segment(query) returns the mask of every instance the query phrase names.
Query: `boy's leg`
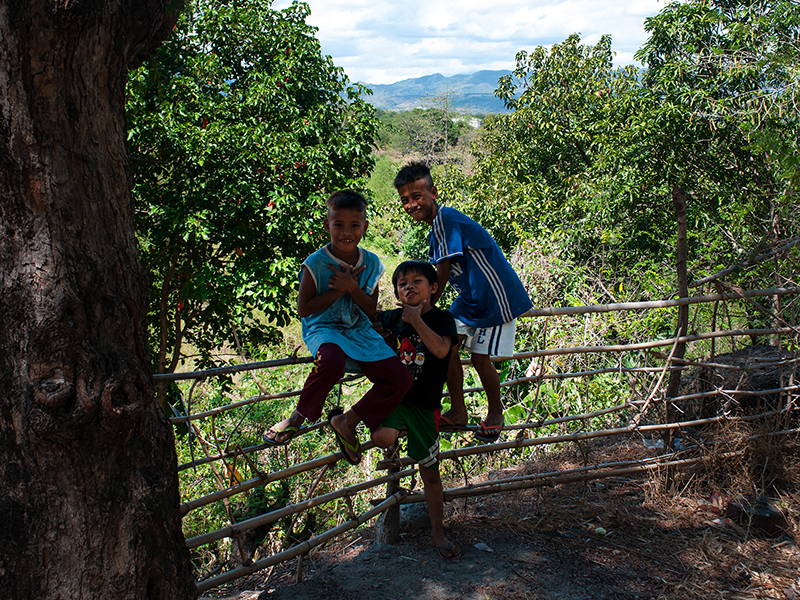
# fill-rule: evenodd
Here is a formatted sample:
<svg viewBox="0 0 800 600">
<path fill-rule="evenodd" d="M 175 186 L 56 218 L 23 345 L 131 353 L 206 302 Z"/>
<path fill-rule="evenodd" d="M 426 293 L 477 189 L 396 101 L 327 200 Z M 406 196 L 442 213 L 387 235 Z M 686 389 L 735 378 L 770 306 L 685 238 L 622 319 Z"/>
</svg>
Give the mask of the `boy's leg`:
<svg viewBox="0 0 800 600">
<path fill-rule="evenodd" d="M 344 352 L 338 345 L 331 343 L 326 343 L 321 345 L 315 358 L 314 366 L 306 380 L 298 401 L 296 410 L 300 415 L 313 422 L 320 418 L 326 398 L 335 385 L 344 376 L 346 356 Z"/>
<path fill-rule="evenodd" d="M 459 351 L 461 344 L 466 336 L 459 334 L 459 344 L 452 348 L 447 378 L 447 388 L 449 393 L 450 403 L 450 408 L 441 414 L 441 418 L 445 425 L 451 425 L 462 426 L 467 424 L 468 419 L 463 390 L 463 370 L 460 360 Z"/>
<path fill-rule="evenodd" d="M 335 416 L 330 420 L 330 424 L 337 434 L 351 446 L 359 447 L 356 428 L 361 420 L 371 431 L 379 427 L 399 404 L 413 383 L 413 377 L 396 355 L 380 361 L 358 362 L 363 374 L 373 383 L 372 388 L 350 409 L 341 415 Z M 361 458 L 348 450 L 348 454 L 355 459 Z"/>
<path fill-rule="evenodd" d="M 346 356 L 339 346 L 330 343 L 321 345 L 315 358 L 314 366 L 306 380 L 296 408 L 289 417 L 270 427 L 264 435 L 265 442 L 283 443 L 289 440 L 306 419 L 313 421 L 319 420 L 326 397 L 339 379 L 343 376 Z"/>
<path fill-rule="evenodd" d="M 487 427 L 482 427 L 476 434 L 480 438 L 496 438 L 499 433 L 498 427 L 504 426 L 499 375 L 491 361 L 491 357 L 512 357 L 514 352 L 515 329 L 516 319 L 496 327 L 484 328 L 477 328 L 470 332 L 466 345 L 470 352 L 472 363 L 478 375 L 486 394 L 488 407 L 486 416 L 482 423 Z"/>
<path fill-rule="evenodd" d="M 399 436 L 400 431 L 391 427 L 387 427 L 382 425 L 371 431 L 371 440 L 378 448 L 388 448 L 396 442 Z"/>
<path fill-rule="evenodd" d="M 367 392 L 351 409 L 356 413 L 368 428 L 372 430 L 380 426 L 387 417 L 395 410 L 411 387 L 413 383 L 413 376 L 396 355 L 380 361 L 358 362 L 360 368 L 373 385 Z"/>
<path fill-rule="evenodd" d="M 488 407 L 487 415 L 483 422 L 488 426 L 501 426 L 504 424 L 503 415 L 503 408 L 501 398 L 499 375 L 489 356 L 484 354 L 477 354 L 473 353 L 471 356 L 472 363 L 478 375 L 486 394 Z M 493 432 L 480 430 L 479 433 L 491 434 Z"/>
<path fill-rule="evenodd" d="M 445 536 L 443 525 L 443 487 L 439 471 L 439 464 L 437 463 L 432 467 L 419 466 L 420 475 L 423 482 L 424 493 L 429 515 L 431 528 L 431 545 L 438 550 L 442 558 L 448 559 L 457 558 L 461 554 L 460 549 Z"/>
</svg>

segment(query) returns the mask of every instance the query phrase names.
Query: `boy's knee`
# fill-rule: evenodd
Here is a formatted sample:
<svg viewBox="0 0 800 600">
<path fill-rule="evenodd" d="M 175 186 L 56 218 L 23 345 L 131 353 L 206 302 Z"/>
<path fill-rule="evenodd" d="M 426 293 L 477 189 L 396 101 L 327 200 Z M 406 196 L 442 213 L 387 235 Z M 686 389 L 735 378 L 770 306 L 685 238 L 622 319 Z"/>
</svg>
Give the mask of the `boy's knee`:
<svg viewBox="0 0 800 600">
<path fill-rule="evenodd" d="M 315 363 L 315 368 L 336 375 L 340 378 L 344 375 L 346 362 L 346 356 L 342 350 L 334 344 L 323 344 L 318 351 Z"/>
<path fill-rule="evenodd" d="M 371 432 L 371 440 L 377 447 L 384 448 L 390 447 L 397 439 L 399 432 L 387 427 L 379 427 Z"/>
<path fill-rule="evenodd" d="M 440 475 L 438 462 L 432 467 L 427 467 L 420 465 L 419 468 L 420 476 L 424 484 L 430 485 L 434 485 L 441 484 L 441 479 Z"/>
</svg>

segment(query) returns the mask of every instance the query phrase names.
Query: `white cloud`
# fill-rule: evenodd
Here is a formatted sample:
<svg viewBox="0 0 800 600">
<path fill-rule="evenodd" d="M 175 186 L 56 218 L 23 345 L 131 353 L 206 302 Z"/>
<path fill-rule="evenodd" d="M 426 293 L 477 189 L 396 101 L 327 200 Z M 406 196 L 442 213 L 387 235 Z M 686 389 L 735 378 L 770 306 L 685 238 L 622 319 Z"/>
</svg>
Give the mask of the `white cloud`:
<svg viewBox="0 0 800 600">
<path fill-rule="evenodd" d="M 647 40 L 643 27 L 646 18 L 657 14 L 664 5 L 664 0 L 501 0 L 441 0 L 436 3 L 412 0 L 399 3 L 386 0 L 306 0 L 312 10 L 308 22 L 319 29 L 318 35 L 325 53 L 331 55 L 337 65 L 342 67 L 352 80 L 380 84 L 436 73 L 451 75 L 487 69 L 514 69 L 514 56 L 520 50 L 531 50 L 540 45 L 548 46 L 561 42 L 573 33 L 580 33 L 583 43 L 594 44 L 605 34 L 611 34 L 617 64 L 632 64 L 634 52 Z M 274 2 L 275 9 L 288 6 L 289 0 Z"/>
</svg>

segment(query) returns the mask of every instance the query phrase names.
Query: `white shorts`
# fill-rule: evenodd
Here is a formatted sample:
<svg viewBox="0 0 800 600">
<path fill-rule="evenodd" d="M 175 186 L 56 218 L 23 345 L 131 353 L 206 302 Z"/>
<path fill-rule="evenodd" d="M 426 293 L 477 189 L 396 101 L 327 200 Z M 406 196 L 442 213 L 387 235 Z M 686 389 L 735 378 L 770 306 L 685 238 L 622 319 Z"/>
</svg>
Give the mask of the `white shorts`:
<svg viewBox="0 0 800 600">
<path fill-rule="evenodd" d="M 472 353 L 496 357 L 511 358 L 514 353 L 515 331 L 516 319 L 502 325 L 494 327 L 480 328 L 469 326 L 456 319 L 457 334 L 467 336 L 462 347 Z"/>
</svg>

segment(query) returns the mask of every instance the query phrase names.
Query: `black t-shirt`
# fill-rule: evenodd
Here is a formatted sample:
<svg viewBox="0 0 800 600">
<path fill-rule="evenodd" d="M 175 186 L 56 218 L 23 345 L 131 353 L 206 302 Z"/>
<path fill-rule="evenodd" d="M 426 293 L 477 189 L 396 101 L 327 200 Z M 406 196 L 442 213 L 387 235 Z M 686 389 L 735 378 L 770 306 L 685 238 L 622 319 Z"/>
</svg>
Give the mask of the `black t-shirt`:
<svg viewBox="0 0 800 600">
<path fill-rule="evenodd" d="M 414 377 L 413 385 L 403 400 L 421 408 L 431 410 L 440 409 L 443 388 L 446 381 L 451 353 L 442 358 L 438 358 L 424 346 L 419 335 L 411 324 L 403 322 L 401 317 L 403 308 L 393 310 L 378 313 L 377 317 L 389 333 L 387 342 L 393 348 Z M 422 319 L 432 331 L 443 337 L 448 336 L 454 346 L 459 340 L 454 319 L 449 311 L 433 307 L 429 311 L 423 314 Z"/>
</svg>

